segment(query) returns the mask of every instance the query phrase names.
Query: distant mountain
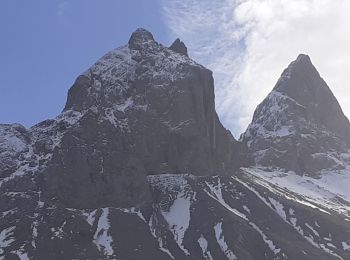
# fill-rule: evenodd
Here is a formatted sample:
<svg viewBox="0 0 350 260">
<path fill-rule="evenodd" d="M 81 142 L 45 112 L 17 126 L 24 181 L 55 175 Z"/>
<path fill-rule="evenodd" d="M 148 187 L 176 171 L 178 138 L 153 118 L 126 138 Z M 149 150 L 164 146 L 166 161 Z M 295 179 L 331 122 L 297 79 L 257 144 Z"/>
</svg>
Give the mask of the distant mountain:
<svg viewBox="0 0 350 260">
<path fill-rule="evenodd" d="M 344 169 L 349 162 L 348 153 L 350 141 L 350 126 L 349 121 L 343 113 L 341 107 L 331 91 L 312 64 L 310 58 L 306 55 L 301 54 L 282 74 L 273 90 L 257 108 L 254 114 L 253 119 L 246 132 L 242 135 L 241 139 L 249 148 L 251 160 L 258 165 L 281 167 L 302 174 L 313 175 L 324 169 Z"/>
<path fill-rule="evenodd" d="M 76 79 L 69 91 L 65 109 L 54 119 L 47 120 L 27 129 L 18 124 L 0 126 L 0 259 L 182 259 L 258 259 L 345 259 L 350 259 L 350 195 L 347 188 L 350 183 L 349 142 L 349 122 L 326 84 L 320 77 L 307 56 L 301 55 L 284 72 L 274 89 L 258 107 L 251 124 L 238 142 L 221 124 L 215 110 L 213 77 L 210 71 L 189 58 L 185 44 L 178 39 L 168 48 L 156 42 L 151 33 L 143 29 L 136 29 L 127 44 L 108 53 Z"/>
</svg>

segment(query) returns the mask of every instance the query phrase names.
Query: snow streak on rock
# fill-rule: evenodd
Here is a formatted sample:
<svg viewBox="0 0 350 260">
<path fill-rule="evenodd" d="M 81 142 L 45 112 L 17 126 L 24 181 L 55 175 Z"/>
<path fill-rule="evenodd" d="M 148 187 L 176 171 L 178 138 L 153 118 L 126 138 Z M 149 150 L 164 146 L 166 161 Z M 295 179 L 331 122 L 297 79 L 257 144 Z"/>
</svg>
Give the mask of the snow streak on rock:
<svg viewBox="0 0 350 260">
<path fill-rule="evenodd" d="M 105 254 L 109 256 L 113 256 L 114 255 L 113 246 L 112 248 L 113 243 L 113 239 L 111 235 L 109 233 L 110 224 L 108 216 L 109 216 L 109 209 L 107 208 L 102 208 L 102 212 L 100 217 L 99 217 L 96 231 L 94 235 L 94 242 L 99 250 L 104 252 Z"/>
<path fill-rule="evenodd" d="M 262 138 L 267 139 L 284 137 L 295 133 L 295 130 L 290 126 L 284 125 L 283 121 L 287 119 L 284 118 L 286 111 L 289 107 L 288 103 L 292 103 L 297 106 L 304 107 L 293 99 L 287 96 L 280 92 L 276 91 L 272 91 L 265 100 L 268 105 L 261 107 L 262 111 L 259 112 L 260 117 L 256 118 L 256 120 L 249 125 L 247 130 L 241 138 L 242 139 L 248 140 L 248 147 L 257 138 Z M 257 110 L 260 108 L 258 106 Z"/>
<path fill-rule="evenodd" d="M 281 249 L 279 248 L 269 239 L 268 238 L 260 228 L 255 224 L 251 222 L 250 223 L 250 224 L 262 237 L 264 241 L 268 246 L 274 254 L 277 254 L 281 252 Z"/>
<path fill-rule="evenodd" d="M 275 211 L 284 221 L 290 225 L 313 246 L 321 249 L 327 253 L 340 259 L 344 259 L 333 251 L 338 248 L 331 243 L 323 243 L 315 238 L 320 238 L 319 232 L 315 229 L 318 225 L 317 222 L 315 228 L 308 223 L 304 223 L 305 227 L 309 229 L 312 234 L 307 234 L 303 227 L 297 224 L 297 218 L 293 209 L 289 208 L 289 217 L 287 217 L 287 213 L 282 203 L 271 197 L 266 198 L 261 194 L 251 185 L 235 177 L 232 177 L 250 190 L 269 207 Z M 309 207 L 317 209 L 324 213 L 329 214 L 329 212 L 322 209 L 326 204 L 317 205 L 317 200 L 314 200 L 311 196 L 311 202 L 309 197 L 300 192 L 301 189 L 303 191 L 304 187 L 295 191 L 300 193 L 299 194 L 292 191 L 291 187 L 296 184 L 292 182 L 290 187 L 284 183 L 284 185 L 277 186 L 276 184 L 269 182 L 270 175 L 275 175 L 270 172 L 265 172 L 266 176 L 264 176 L 262 171 L 251 169 L 245 169 L 245 173 L 251 174 L 255 177 L 249 179 L 253 184 L 266 188 L 272 192 L 272 193 L 284 198 Z M 286 177 L 287 179 L 291 175 L 282 174 L 281 178 Z M 300 199 L 299 195 L 303 195 L 303 199 Z M 295 175 L 298 179 L 303 177 Z M 284 181 L 278 180 L 282 183 Z M 279 187 L 281 186 L 285 189 Z M 311 183 L 307 183 L 307 185 Z"/>
<path fill-rule="evenodd" d="M 181 249 L 189 256 L 189 252 L 183 245 L 183 240 L 190 221 L 190 209 L 191 203 L 189 199 L 185 194 L 180 193 L 174 201 L 169 210 L 170 211 L 163 211 L 163 215 L 169 226 L 169 228 L 172 232 L 175 240 Z"/>
<path fill-rule="evenodd" d="M 293 193 L 304 199 L 298 201 L 312 207 L 319 207 L 321 211 L 325 209 L 338 212 L 346 217 L 350 217 L 350 194 L 348 188 L 350 184 L 350 167 L 343 170 L 326 171 L 318 178 L 314 178 L 306 176 L 300 176 L 292 172 L 285 173 L 282 170 L 266 171 L 256 168 L 244 169 L 247 174 L 254 176 L 255 180 L 266 187 L 273 190 L 285 197 L 286 191 L 291 197 Z M 283 189 L 278 192 L 274 186 Z"/>
<path fill-rule="evenodd" d="M 15 241 L 15 239 L 13 237 L 13 233 L 15 229 L 15 227 L 10 227 L 1 231 L 0 236 L 0 253 L 4 252 L 3 251 L 3 248 L 5 248 L 11 245 L 11 243 Z"/>
<path fill-rule="evenodd" d="M 217 201 L 228 210 L 244 220 L 248 220 L 246 216 L 237 210 L 228 205 L 223 198 L 222 193 L 222 187 L 220 177 L 217 177 L 218 184 L 215 186 L 206 182 L 206 185 L 209 187 L 210 191 L 211 192 L 204 190 L 210 197 Z"/>
<path fill-rule="evenodd" d="M 161 215 L 162 215 L 170 232 L 171 232 L 175 241 L 179 247 L 184 253 L 186 255 L 190 255 L 189 251 L 185 247 L 183 243 L 186 232 L 190 224 L 191 216 L 191 204 L 195 199 L 195 194 L 188 182 L 186 178 L 193 179 L 194 176 L 186 174 L 164 174 L 162 175 L 152 175 L 148 176 L 148 180 L 153 188 L 161 191 L 167 200 L 170 200 L 165 204 L 157 204 L 152 207 Z M 159 216 L 155 212 L 151 217 L 149 225 L 154 236 L 157 237 L 157 234 L 164 232 L 160 228 L 158 221 Z M 167 253 L 170 257 L 174 257 L 167 248 L 165 243 L 161 237 L 158 240 L 161 250 Z"/>
<path fill-rule="evenodd" d="M 214 226 L 215 236 L 218 243 L 221 249 L 226 256 L 228 260 L 236 260 L 237 258 L 235 254 L 229 248 L 229 247 L 226 242 L 223 233 L 222 226 L 222 222 L 219 222 Z"/>
<path fill-rule="evenodd" d="M 164 240 L 163 239 L 161 228 L 159 224 L 159 221 L 156 213 L 159 212 L 159 208 L 154 205 L 153 206 L 153 213 L 151 216 L 148 224 L 150 228 L 151 233 L 158 243 L 159 249 L 160 250 L 168 255 L 171 259 L 175 259 L 175 258 L 166 246 L 166 244 Z"/>
<path fill-rule="evenodd" d="M 210 252 L 209 250 L 208 252 L 208 242 L 202 234 L 198 240 L 198 242 L 202 250 L 203 256 L 206 260 L 213 260 L 213 258 Z"/>
</svg>

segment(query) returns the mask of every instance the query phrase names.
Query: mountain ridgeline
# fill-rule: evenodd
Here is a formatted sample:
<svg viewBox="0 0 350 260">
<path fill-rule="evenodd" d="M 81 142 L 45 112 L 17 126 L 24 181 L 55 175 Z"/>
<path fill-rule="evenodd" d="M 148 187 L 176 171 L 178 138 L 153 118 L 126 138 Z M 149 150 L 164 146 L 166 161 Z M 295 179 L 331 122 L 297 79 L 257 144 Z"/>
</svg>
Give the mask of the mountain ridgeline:
<svg viewBox="0 0 350 260">
<path fill-rule="evenodd" d="M 279 167 L 302 174 L 312 175 L 324 169 L 339 168 L 344 168 L 349 161 L 345 159 L 350 143 L 350 125 L 338 102 L 329 88 L 312 64 L 310 58 L 306 55 L 301 54 L 288 67 L 283 73 L 272 91 L 257 108 L 254 114 L 253 119 L 246 132 L 242 135 L 241 140 L 249 147 L 251 160 L 259 165 Z"/>
<path fill-rule="evenodd" d="M 169 48 L 156 42 L 152 34 L 144 29 L 137 29 L 131 36 L 127 44 L 109 52 L 78 77 L 69 91 L 66 104 L 61 114 L 27 129 L 18 124 L 0 126 L 0 259 L 208 259 L 299 259 L 350 259 L 350 195 L 329 185 L 330 177 L 342 183 L 350 183 L 350 154 L 350 125 L 334 95 L 306 55 L 299 55 L 282 74 L 273 90 L 257 108 L 246 132 L 237 140 L 222 125 L 215 110 L 213 73 L 190 58 L 185 44 L 178 38 Z M 315 193 L 308 192 L 311 187 Z"/>
</svg>

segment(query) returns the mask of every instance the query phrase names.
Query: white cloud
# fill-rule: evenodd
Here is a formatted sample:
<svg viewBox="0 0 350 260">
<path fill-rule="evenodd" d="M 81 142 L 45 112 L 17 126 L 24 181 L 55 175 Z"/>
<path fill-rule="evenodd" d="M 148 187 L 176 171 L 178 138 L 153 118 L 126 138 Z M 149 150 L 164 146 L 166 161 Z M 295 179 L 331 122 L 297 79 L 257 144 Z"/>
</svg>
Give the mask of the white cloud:
<svg viewBox="0 0 350 260">
<path fill-rule="evenodd" d="M 301 53 L 309 54 L 314 64 L 333 91 L 343 108 L 345 114 L 350 115 L 350 93 L 348 75 L 348 71 L 350 67 L 350 14 L 350 1 L 345 0 L 212 0 L 163 0 L 164 16 L 173 37 L 180 37 L 188 46 L 190 54 L 194 59 L 213 70 L 216 83 L 216 104 L 219 115 L 225 126 L 231 130 L 236 137 L 245 130 L 251 118 L 255 108 L 271 90 L 284 68 Z"/>
</svg>

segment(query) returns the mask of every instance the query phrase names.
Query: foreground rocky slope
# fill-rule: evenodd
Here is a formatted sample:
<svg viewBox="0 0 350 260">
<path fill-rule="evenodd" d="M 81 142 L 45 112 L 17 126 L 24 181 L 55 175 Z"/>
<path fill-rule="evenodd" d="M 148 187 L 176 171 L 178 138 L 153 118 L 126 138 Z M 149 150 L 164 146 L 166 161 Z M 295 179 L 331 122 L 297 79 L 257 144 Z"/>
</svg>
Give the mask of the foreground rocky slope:
<svg viewBox="0 0 350 260">
<path fill-rule="evenodd" d="M 347 166 L 347 155 L 348 121 L 335 104 L 330 112 L 338 112 L 337 117 L 319 117 L 316 110 L 308 107 L 293 95 L 294 80 L 276 87 L 273 91 L 285 96 L 275 102 L 272 94 L 258 108 L 252 123 L 240 142 L 236 141 L 221 124 L 215 111 L 212 73 L 189 58 L 186 46 L 178 39 L 168 49 L 156 42 L 151 34 L 142 28 L 132 34 L 128 44 L 108 53 L 78 78 L 69 92 L 65 108 L 57 118 L 45 121 L 27 129 L 17 124 L 0 126 L 0 259 L 252 259 L 350 259 L 350 196 L 346 188 L 350 182 Z M 308 91 L 314 92 L 322 81 L 310 81 L 308 76 L 313 70 L 304 75 L 304 69 L 311 66 L 307 56 L 301 56 L 285 72 L 302 87 L 311 87 Z M 293 163 L 273 152 L 270 159 L 261 151 L 276 144 L 289 151 Z M 316 165 L 313 156 L 317 151 L 322 155 L 333 156 L 338 159 L 336 166 L 327 164 L 311 168 L 307 165 Z M 302 134 L 314 135 L 307 143 L 302 143 L 304 150 L 294 150 L 293 142 Z M 325 99 L 334 102 L 335 98 L 323 89 L 314 101 L 321 106 Z M 275 136 L 282 130 L 303 127 L 296 135 Z M 300 167 L 297 162 L 304 153 L 308 156 Z M 322 174 L 323 178 L 301 177 L 304 172 L 312 176 Z M 291 69 L 301 61 L 307 67 L 300 69 Z M 319 145 L 313 138 L 318 138 L 325 143 Z M 299 102 L 306 108 L 299 111 Z M 284 109 L 274 109 L 276 103 Z M 333 123 L 339 124 L 339 128 L 333 127 Z"/>
<path fill-rule="evenodd" d="M 326 259 L 350 259 L 350 242 L 349 215 L 350 203 L 340 197 L 324 197 L 322 203 L 311 196 L 285 188 L 277 186 L 259 171 L 243 169 L 234 176 L 200 176 L 177 174 L 149 175 L 148 180 L 152 190 L 153 202 L 141 208 L 126 208 L 104 207 L 83 209 L 69 208 L 58 203 L 41 201 L 40 193 L 30 192 L 6 192 L 1 195 L 2 215 L 1 222 L 2 229 L 1 236 L 2 256 L 6 259 Z M 311 183 L 306 183 L 306 189 Z"/>
</svg>

